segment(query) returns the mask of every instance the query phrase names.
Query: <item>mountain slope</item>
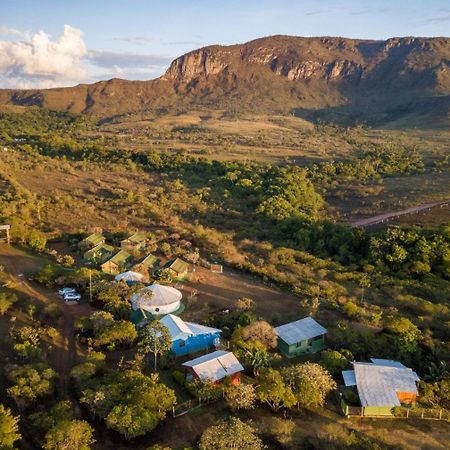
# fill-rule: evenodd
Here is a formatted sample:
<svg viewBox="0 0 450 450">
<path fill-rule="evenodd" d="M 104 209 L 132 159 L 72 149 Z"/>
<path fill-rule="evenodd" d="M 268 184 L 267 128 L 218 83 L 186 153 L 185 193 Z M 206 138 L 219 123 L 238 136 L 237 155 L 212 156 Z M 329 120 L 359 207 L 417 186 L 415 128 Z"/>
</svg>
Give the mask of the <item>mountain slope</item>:
<svg viewBox="0 0 450 450">
<path fill-rule="evenodd" d="M 241 45 L 207 47 L 190 52 L 174 60 L 163 77 L 149 81 L 129 81 L 116 79 L 68 88 L 41 90 L 0 90 L 0 105 L 37 106 L 80 113 L 89 113 L 105 118 L 136 112 L 162 112 L 197 107 L 225 109 L 234 112 L 294 113 L 309 119 L 319 117 L 335 120 L 403 123 L 403 125 L 427 122 L 432 125 L 448 126 L 450 109 L 450 38 L 394 38 L 384 41 L 356 40 L 330 37 L 312 38 L 274 36 L 255 40 Z"/>
</svg>

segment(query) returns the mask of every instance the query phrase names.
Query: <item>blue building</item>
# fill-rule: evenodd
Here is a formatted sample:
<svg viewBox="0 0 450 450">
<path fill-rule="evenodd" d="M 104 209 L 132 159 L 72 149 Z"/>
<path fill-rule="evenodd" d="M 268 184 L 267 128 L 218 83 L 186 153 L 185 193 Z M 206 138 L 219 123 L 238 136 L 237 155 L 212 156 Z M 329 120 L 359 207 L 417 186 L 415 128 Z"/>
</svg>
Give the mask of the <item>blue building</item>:
<svg viewBox="0 0 450 450">
<path fill-rule="evenodd" d="M 168 314 L 161 319 L 161 323 L 168 329 L 171 336 L 172 346 L 170 353 L 175 356 L 181 356 L 209 349 L 209 348 L 218 346 L 220 342 L 221 330 L 189 322 L 185 322 L 177 316 L 170 314 Z"/>
</svg>

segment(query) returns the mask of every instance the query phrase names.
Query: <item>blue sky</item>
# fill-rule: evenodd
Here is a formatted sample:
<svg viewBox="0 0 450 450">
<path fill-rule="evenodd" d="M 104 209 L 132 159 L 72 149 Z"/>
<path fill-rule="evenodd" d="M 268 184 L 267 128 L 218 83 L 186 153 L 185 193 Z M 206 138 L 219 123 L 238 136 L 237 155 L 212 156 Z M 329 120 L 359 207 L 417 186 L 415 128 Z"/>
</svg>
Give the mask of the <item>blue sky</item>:
<svg viewBox="0 0 450 450">
<path fill-rule="evenodd" d="M 161 1 L 143 0 L 0 0 L 0 87 L 46 87 L 90 82 L 115 76 L 132 79 L 151 79 L 163 73 L 173 58 L 195 48 L 212 44 L 227 44 L 240 43 L 263 36 L 278 34 L 305 36 L 341 36 L 357 38 L 384 39 L 395 36 L 449 36 L 450 24 L 450 0 L 380 0 L 376 1 L 322 0 L 221 0 L 165 0 Z"/>
</svg>

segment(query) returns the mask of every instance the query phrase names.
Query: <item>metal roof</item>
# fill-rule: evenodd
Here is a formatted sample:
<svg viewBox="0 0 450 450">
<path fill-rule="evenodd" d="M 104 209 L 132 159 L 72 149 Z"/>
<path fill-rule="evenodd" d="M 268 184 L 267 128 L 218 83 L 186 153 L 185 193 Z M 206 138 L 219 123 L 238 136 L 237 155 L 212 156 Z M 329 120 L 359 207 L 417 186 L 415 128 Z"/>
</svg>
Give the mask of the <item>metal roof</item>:
<svg viewBox="0 0 450 450">
<path fill-rule="evenodd" d="M 95 246 L 104 242 L 105 240 L 104 235 L 103 237 L 102 233 L 93 233 L 85 238 L 84 241 L 87 242 L 88 242 Z"/>
<path fill-rule="evenodd" d="M 388 366 L 390 367 L 407 368 L 401 362 L 392 360 L 384 359 L 370 358 L 371 362 L 378 365 Z"/>
<path fill-rule="evenodd" d="M 189 264 L 179 258 L 176 258 L 176 259 L 168 261 L 165 266 L 165 268 L 169 268 L 174 271 L 179 273 L 183 273 L 187 271 L 189 267 Z"/>
<path fill-rule="evenodd" d="M 232 352 L 222 351 L 219 350 L 187 362 L 182 364 L 185 367 L 191 367 L 201 380 L 218 381 L 226 377 L 234 374 L 243 371 L 243 367 Z"/>
<path fill-rule="evenodd" d="M 195 336 L 205 334 L 212 334 L 217 333 L 222 331 L 211 327 L 204 326 L 199 324 L 189 322 L 185 322 L 179 317 L 172 314 L 168 314 L 161 319 L 161 323 L 168 328 L 171 336 L 171 340 L 174 341 L 181 339 L 185 340 L 191 336 Z"/>
<path fill-rule="evenodd" d="M 127 238 L 123 240 L 125 241 L 129 241 L 134 244 L 137 244 L 142 242 L 146 240 L 148 237 L 147 233 L 144 231 L 138 231 Z"/>
<path fill-rule="evenodd" d="M 362 406 L 400 406 L 400 402 L 397 393 L 400 392 L 413 393 L 418 394 L 416 383 L 420 379 L 412 369 L 385 365 L 381 365 L 370 363 L 354 363 L 354 371 L 357 389 L 360 400 Z"/>
<path fill-rule="evenodd" d="M 276 334 L 285 342 L 290 345 L 325 334 L 328 331 L 323 327 L 311 317 L 308 317 L 280 326 L 275 329 Z"/>
<path fill-rule="evenodd" d="M 144 276 L 142 274 L 135 272 L 131 271 L 127 271 L 122 273 L 115 276 L 115 280 L 117 281 L 134 282 L 139 282 L 143 280 Z"/>
<path fill-rule="evenodd" d="M 349 387 L 354 386 L 356 386 L 356 381 L 355 374 L 354 370 L 345 370 L 347 371 L 342 371 L 342 373 L 344 381 L 345 386 Z"/>
<path fill-rule="evenodd" d="M 169 305 L 180 301 L 182 297 L 182 293 L 175 288 L 154 283 L 150 286 L 148 286 L 135 293 L 131 298 L 132 305 L 134 309 L 143 308 L 145 309 L 145 306 L 152 306 L 150 307 Z"/>
<path fill-rule="evenodd" d="M 132 259 L 132 256 L 124 250 L 120 250 L 120 251 L 107 261 L 107 262 L 111 262 L 119 266 L 125 264 Z"/>
</svg>

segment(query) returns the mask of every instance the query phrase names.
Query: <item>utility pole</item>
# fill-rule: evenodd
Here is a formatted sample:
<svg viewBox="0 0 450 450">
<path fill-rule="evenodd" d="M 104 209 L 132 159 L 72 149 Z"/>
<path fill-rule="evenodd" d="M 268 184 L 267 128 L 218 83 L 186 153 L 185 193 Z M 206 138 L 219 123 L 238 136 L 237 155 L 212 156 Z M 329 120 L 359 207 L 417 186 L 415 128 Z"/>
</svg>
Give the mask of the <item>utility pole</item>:
<svg viewBox="0 0 450 450">
<path fill-rule="evenodd" d="M 89 271 L 89 287 L 90 301 L 90 305 L 92 302 L 92 279 L 91 272 L 92 272 L 90 268 Z"/>
</svg>

